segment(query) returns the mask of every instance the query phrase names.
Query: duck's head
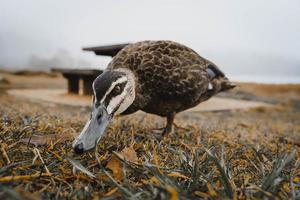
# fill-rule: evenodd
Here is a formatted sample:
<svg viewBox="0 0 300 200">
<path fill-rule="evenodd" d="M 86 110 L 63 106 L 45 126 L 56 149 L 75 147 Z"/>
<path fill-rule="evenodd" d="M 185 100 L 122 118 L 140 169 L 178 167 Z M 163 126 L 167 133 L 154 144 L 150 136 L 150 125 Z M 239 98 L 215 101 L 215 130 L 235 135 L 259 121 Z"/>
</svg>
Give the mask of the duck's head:
<svg viewBox="0 0 300 200">
<path fill-rule="evenodd" d="M 74 151 L 77 153 L 81 153 L 88 150 L 94 148 L 101 138 L 104 133 L 106 128 L 113 117 L 125 111 L 133 102 L 135 98 L 135 84 L 134 77 L 133 73 L 129 70 L 125 69 L 117 69 L 115 70 L 108 70 L 104 71 L 101 75 L 96 78 L 93 83 L 93 90 L 94 92 L 92 106 L 92 111 L 90 117 L 79 136 L 75 140 L 73 144 Z"/>
</svg>

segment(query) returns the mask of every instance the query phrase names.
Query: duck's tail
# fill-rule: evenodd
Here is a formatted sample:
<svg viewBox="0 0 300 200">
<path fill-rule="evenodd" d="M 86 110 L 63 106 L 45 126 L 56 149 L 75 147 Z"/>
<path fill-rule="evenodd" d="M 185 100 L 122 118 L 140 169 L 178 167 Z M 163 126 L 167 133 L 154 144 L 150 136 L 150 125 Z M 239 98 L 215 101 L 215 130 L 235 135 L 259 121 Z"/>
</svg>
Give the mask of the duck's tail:
<svg viewBox="0 0 300 200">
<path fill-rule="evenodd" d="M 208 74 L 210 78 L 210 81 L 212 85 L 211 89 L 212 89 L 214 94 L 232 89 L 237 86 L 235 85 L 237 84 L 232 83 L 219 68 L 215 65 L 211 63 L 211 64 L 208 65 L 207 70 Z"/>
<path fill-rule="evenodd" d="M 232 89 L 236 87 L 236 84 L 232 83 L 234 82 L 229 81 L 227 77 L 224 77 L 224 78 L 220 80 L 221 85 L 221 89 L 220 92 L 226 91 Z"/>
</svg>

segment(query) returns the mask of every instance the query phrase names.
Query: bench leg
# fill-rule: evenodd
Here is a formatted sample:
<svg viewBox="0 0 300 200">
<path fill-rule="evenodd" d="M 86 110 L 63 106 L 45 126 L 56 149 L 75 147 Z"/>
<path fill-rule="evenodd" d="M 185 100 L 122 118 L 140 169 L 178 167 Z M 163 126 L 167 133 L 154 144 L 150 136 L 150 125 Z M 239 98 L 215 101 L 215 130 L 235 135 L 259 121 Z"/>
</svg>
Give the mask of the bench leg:
<svg viewBox="0 0 300 200">
<path fill-rule="evenodd" d="M 68 92 L 71 93 L 75 94 L 79 94 L 79 78 L 77 77 L 68 77 Z"/>
<path fill-rule="evenodd" d="M 83 95 L 91 95 L 93 94 L 93 90 L 92 88 L 93 80 L 95 79 L 91 78 L 83 78 Z"/>
</svg>

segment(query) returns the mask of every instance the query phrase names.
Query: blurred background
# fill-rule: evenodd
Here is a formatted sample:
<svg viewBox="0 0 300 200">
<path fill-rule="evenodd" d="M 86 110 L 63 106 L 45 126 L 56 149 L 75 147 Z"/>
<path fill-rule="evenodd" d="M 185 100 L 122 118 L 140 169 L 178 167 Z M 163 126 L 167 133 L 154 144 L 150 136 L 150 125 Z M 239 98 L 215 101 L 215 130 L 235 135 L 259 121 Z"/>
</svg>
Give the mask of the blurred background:
<svg viewBox="0 0 300 200">
<path fill-rule="evenodd" d="M 9 70 L 31 69 L 36 70 L 49 70 L 53 67 L 72 68 L 89 68 L 104 69 L 111 58 L 103 56 L 97 56 L 90 52 L 83 52 L 81 47 L 132 42 L 144 40 L 173 40 L 184 44 L 194 49 L 202 56 L 216 63 L 229 77 L 235 81 L 278 83 L 300 83 L 300 1 L 296 0 L 282 1 L 261 0 L 243 1 L 234 0 L 226 1 L 174 1 L 161 1 L 157 0 L 147 1 L 136 0 L 122 1 L 109 1 L 49 0 L 45 1 L 31 0 L 24 1 L 12 0 L 8 1 L 0 0 L 0 69 Z"/>
<path fill-rule="evenodd" d="M 300 199 L 300 29 L 300 0 L 225 0 L 221 1 L 205 0 L 109 0 L 0 0 L 0 199 L 137 199 Z M 113 45 L 137 42 L 144 40 L 172 40 L 183 44 L 195 50 L 203 57 L 215 63 L 238 86 L 232 90 L 220 93 L 200 104 L 176 115 L 173 132 L 163 138 L 152 130 L 165 126 L 165 118 L 139 111 L 131 115 L 114 118 L 95 150 L 82 155 L 75 154 L 72 147 L 73 140 L 80 134 L 91 115 L 92 82 L 106 67 L 121 45 Z"/>
</svg>

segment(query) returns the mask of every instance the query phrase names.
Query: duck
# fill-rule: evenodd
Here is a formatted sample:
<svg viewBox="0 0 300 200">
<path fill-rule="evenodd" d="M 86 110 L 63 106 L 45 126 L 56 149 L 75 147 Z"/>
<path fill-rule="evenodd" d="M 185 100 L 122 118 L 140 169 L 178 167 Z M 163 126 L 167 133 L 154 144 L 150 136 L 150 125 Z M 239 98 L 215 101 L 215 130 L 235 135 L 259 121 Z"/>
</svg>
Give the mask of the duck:
<svg viewBox="0 0 300 200">
<path fill-rule="evenodd" d="M 82 153 L 95 147 L 105 132 L 105 130 L 115 116 L 132 114 L 140 110 L 148 113 L 157 115 L 166 118 L 166 125 L 161 131 L 161 136 L 165 136 L 171 132 L 174 119 L 176 114 L 193 107 L 219 93 L 234 88 L 235 84 L 229 80 L 221 70 L 212 62 L 202 57 L 194 50 L 182 44 L 173 41 L 163 40 L 158 41 L 143 41 L 129 44 L 116 54 L 108 65 L 105 71 L 93 81 L 93 86 L 92 111 L 88 120 L 83 129 L 73 143 L 73 148 L 76 153 Z"/>
</svg>

